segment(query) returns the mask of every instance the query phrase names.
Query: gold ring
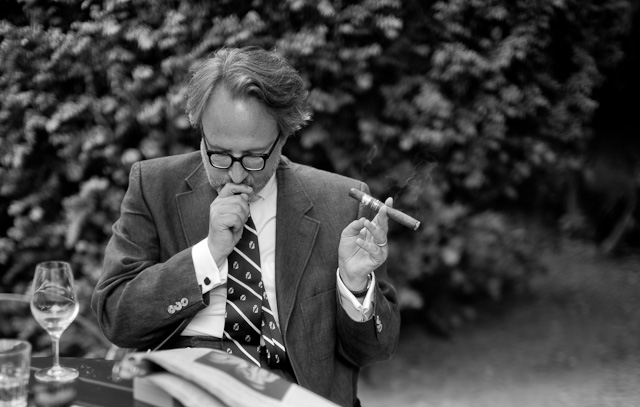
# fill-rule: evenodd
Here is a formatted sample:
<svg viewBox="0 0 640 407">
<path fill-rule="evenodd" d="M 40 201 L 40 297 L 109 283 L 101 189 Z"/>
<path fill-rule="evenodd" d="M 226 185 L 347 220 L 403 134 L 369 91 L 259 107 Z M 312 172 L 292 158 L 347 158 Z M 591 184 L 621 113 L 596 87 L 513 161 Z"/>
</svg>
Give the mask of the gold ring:
<svg viewBox="0 0 640 407">
<path fill-rule="evenodd" d="M 386 240 L 385 239 L 384 243 L 380 244 L 374 241 L 375 244 L 379 247 L 383 247 L 387 245 L 388 241 Z"/>
</svg>

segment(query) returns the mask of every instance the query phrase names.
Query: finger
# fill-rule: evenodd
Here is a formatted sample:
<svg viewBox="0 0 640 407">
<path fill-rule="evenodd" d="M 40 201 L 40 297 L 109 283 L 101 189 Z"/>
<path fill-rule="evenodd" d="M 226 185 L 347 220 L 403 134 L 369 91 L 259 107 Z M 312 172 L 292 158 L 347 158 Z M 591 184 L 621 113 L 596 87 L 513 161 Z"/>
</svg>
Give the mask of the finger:
<svg viewBox="0 0 640 407">
<path fill-rule="evenodd" d="M 237 232 L 243 229 L 245 222 L 246 224 L 246 219 L 239 214 L 228 213 L 220 217 L 220 223 L 222 226 L 232 230 L 233 232 Z"/>
<path fill-rule="evenodd" d="M 348 237 L 357 237 L 360 235 L 361 231 L 364 227 L 364 224 L 365 218 L 361 218 L 359 219 L 351 222 L 342 232 L 343 236 Z"/>
<path fill-rule="evenodd" d="M 386 230 L 381 227 L 374 222 L 366 221 L 365 226 L 371 237 L 370 241 L 380 247 L 386 246 L 387 241 L 387 234 Z"/>
<path fill-rule="evenodd" d="M 225 197 L 242 194 L 247 196 L 253 192 L 253 188 L 247 185 L 243 184 L 237 184 L 229 182 L 223 186 L 219 193 L 219 197 Z"/>
<path fill-rule="evenodd" d="M 386 232 L 388 229 L 388 213 L 387 208 L 393 208 L 393 198 L 390 197 L 385 200 L 385 205 L 382 206 L 373 221 L 377 225 L 382 228 Z"/>
<path fill-rule="evenodd" d="M 367 228 L 366 227 L 362 227 L 364 228 L 360 229 L 359 238 L 366 240 L 370 235 Z M 366 220 L 362 223 L 366 223 L 367 222 Z"/>
<path fill-rule="evenodd" d="M 384 261 L 386 258 L 386 247 L 381 247 L 372 242 L 367 241 L 362 239 L 357 239 L 356 244 L 362 249 L 368 253 L 370 258 L 377 261 Z"/>
<path fill-rule="evenodd" d="M 244 199 L 240 198 L 231 197 L 225 199 L 234 199 L 234 202 L 226 202 L 222 204 L 212 205 L 209 214 L 209 221 L 210 225 L 216 228 L 233 227 L 235 228 L 235 222 L 230 223 L 229 219 L 232 219 L 234 216 L 238 218 L 241 225 L 245 224 L 250 215 L 249 205 Z M 222 222 L 224 218 L 226 221 Z"/>
<path fill-rule="evenodd" d="M 219 215 L 229 213 L 240 213 L 244 216 L 245 220 L 249 215 L 250 210 L 249 209 L 248 195 L 244 194 L 223 197 L 219 197 L 214 200 L 210 206 L 210 216 Z"/>
<path fill-rule="evenodd" d="M 238 226 L 235 221 L 231 220 L 234 216 L 238 218 L 239 226 L 242 227 L 250 215 L 248 196 L 244 193 L 240 195 L 234 195 L 220 198 L 219 197 L 214 200 L 210 206 L 209 220 L 210 224 L 216 228 L 232 228 L 234 232 L 238 230 Z"/>
</svg>

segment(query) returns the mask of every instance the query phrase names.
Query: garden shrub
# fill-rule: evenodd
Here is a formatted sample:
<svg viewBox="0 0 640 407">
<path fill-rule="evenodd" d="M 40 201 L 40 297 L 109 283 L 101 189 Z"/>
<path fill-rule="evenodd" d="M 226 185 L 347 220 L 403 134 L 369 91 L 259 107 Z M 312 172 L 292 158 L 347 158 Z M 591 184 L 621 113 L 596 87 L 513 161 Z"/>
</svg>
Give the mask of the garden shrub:
<svg viewBox="0 0 640 407">
<path fill-rule="evenodd" d="M 434 306 L 434 299 L 461 291 L 500 300 L 510 287 L 522 285 L 538 270 L 536 246 L 514 230 L 506 214 L 516 206 L 543 211 L 558 201 L 559 180 L 567 169 L 580 164 L 596 103 L 592 93 L 621 58 L 620 39 L 624 34 L 629 1 L 573 0 L 542 1 L 508 0 L 366 0 L 351 2 L 320 0 L 255 1 L 37 0 L 27 2 L 8 0 L 0 27 L 0 259 L 2 291 L 26 293 L 36 262 L 56 258 L 72 262 L 83 302 L 81 316 L 92 321 L 88 301 L 101 269 L 102 255 L 127 184 L 129 167 L 138 160 L 196 150 L 199 136 L 190 126 L 184 112 L 186 85 L 190 70 L 203 58 L 221 46 L 259 45 L 283 53 L 300 71 L 309 87 L 314 121 L 290 140 L 284 152 L 295 160 L 367 181 L 376 197 L 394 196 L 395 205 L 423 222 L 418 232 L 391 224 L 389 272 L 399 289 L 403 308 Z M 87 354 L 95 343 L 78 350 Z"/>
</svg>

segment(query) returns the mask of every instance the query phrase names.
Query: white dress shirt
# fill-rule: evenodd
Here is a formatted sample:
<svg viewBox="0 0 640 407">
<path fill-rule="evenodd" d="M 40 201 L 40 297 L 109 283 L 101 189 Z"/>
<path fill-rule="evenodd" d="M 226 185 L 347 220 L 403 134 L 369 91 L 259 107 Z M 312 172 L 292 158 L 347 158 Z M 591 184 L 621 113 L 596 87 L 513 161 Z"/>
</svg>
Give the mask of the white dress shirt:
<svg viewBox="0 0 640 407">
<path fill-rule="evenodd" d="M 202 288 L 202 293 L 210 292 L 210 302 L 207 307 L 199 311 L 183 331 L 182 335 L 187 336 L 202 335 L 207 336 L 222 337 L 225 323 L 226 293 L 228 266 L 226 262 L 218 268 L 208 248 L 207 239 L 205 238 L 192 247 L 192 254 L 197 280 Z M 262 190 L 258 193 L 258 197 L 250 205 L 250 213 L 256 227 L 259 242 L 262 279 L 276 322 L 279 325 L 275 284 L 275 270 L 277 187 L 275 173 Z M 372 308 L 372 295 L 375 285 L 375 277 L 372 272 L 372 279 L 370 288 L 362 304 L 351 293 L 342 282 L 337 273 L 337 286 L 340 293 L 340 300 L 343 307 L 350 317 L 357 321 L 365 321 L 371 318 Z M 209 284 L 204 283 L 208 279 Z"/>
</svg>

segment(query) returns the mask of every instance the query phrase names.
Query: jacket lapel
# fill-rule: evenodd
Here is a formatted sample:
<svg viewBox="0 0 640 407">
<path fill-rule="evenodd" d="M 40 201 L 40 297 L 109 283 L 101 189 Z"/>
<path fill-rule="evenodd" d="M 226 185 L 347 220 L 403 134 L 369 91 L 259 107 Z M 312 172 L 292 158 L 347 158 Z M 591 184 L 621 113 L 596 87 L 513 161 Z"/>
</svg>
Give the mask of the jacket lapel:
<svg viewBox="0 0 640 407">
<path fill-rule="evenodd" d="M 277 172 L 278 190 L 276 228 L 276 257 L 275 261 L 276 271 L 276 288 L 279 319 L 281 331 L 285 335 L 290 317 L 293 309 L 299 284 L 312 251 L 321 222 L 306 215 L 313 205 L 302 184 L 291 168 L 288 160 L 283 157 Z"/>
<path fill-rule="evenodd" d="M 201 160 L 193 171 L 185 180 L 187 187 L 187 191 L 176 194 L 176 201 L 181 224 L 185 238 L 186 244 L 186 248 L 192 246 L 208 235 L 208 222 L 202 219 L 208 219 L 208 208 L 217 195 L 215 191 L 210 185 L 207 178 Z"/>
</svg>

